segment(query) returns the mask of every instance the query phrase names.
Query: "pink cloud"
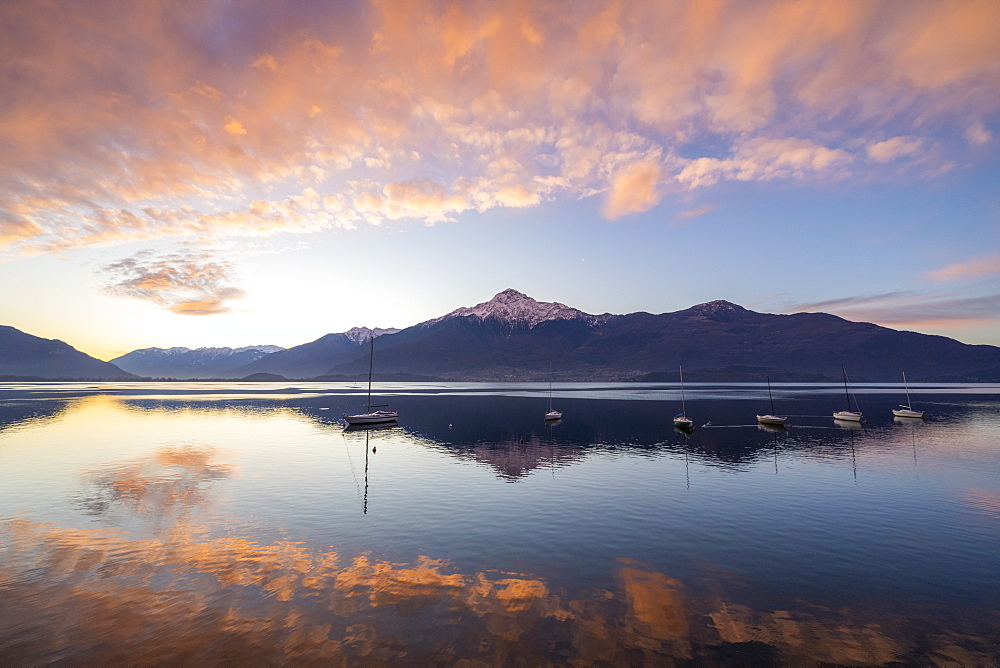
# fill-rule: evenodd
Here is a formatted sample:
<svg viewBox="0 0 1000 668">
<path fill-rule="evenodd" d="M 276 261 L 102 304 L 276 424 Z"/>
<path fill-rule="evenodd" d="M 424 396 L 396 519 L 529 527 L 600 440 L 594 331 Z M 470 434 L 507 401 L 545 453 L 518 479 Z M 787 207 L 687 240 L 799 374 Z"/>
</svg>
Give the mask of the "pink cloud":
<svg viewBox="0 0 1000 668">
<path fill-rule="evenodd" d="M 684 218 L 696 218 L 705 215 L 714 211 L 718 208 L 716 205 L 705 205 L 695 209 L 680 212 L 678 215 Z"/>
<path fill-rule="evenodd" d="M 965 136 L 969 143 L 974 146 L 983 146 L 992 141 L 992 134 L 985 128 L 981 122 L 976 122 L 966 129 Z"/>
<path fill-rule="evenodd" d="M 925 325 L 931 323 L 945 327 L 981 323 L 994 323 L 1000 326 L 1000 295 L 986 295 L 956 298 L 951 296 L 908 292 L 891 292 L 879 294 L 851 296 L 826 300 L 818 302 L 788 305 L 782 312 L 788 313 L 821 311 L 835 314 L 850 320 L 876 323 L 894 327 Z"/>
<path fill-rule="evenodd" d="M 981 257 L 962 263 L 956 263 L 928 273 L 926 277 L 936 281 L 949 281 L 967 278 L 978 278 L 995 275 L 1000 275 L 1000 255 L 991 255 Z"/>
<path fill-rule="evenodd" d="M 740 181 L 767 180 L 778 178 L 799 179 L 822 174 L 839 175 L 838 171 L 852 162 L 854 157 L 845 150 L 829 148 L 801 138 L 785 138 L 781 139 L 757 138 L 738 145 L 731 158 L 698 158 L 688 161 L 676 176 L 677 181 L 687 188 L 710 186 L 721 180 L 736 180 Z"/>
<path fill-rule="evenodd" d="M 867 154 L 870 159 L 880 163 L 888 162 L 917 152 L 923 147 L 923 140 L 915 137 L 899 136 L 890 139 L 870 144 L 867 148 Z"/>
</svg>

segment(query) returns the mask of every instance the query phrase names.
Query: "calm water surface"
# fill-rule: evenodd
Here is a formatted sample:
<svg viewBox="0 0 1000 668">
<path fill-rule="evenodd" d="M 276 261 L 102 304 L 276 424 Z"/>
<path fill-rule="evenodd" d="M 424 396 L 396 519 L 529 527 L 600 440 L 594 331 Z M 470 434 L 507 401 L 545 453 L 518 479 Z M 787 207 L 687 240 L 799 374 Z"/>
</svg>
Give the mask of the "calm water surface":
<svg viewBox="0 0 1000 668">
<path fill-rule="evenodd" d="M 566 414 L 557 424 L 544 424 L 547 384 L 401 384 L 381 388 L 401 416 L 398 426 L 346 431 L 338 418 L 365 401 L 349 384 L 179 383 L 137 384 L 0 384 L 0 664 L 186 664 L 319 662 L 335 665 L 998 665 L 1000 646 L 1000 385 L 911 386 L 913 404 L 930 415 L 926 422 L 892 418 L 891 409 L 904 400 L 900 386 L 870 385 L 854 388 L 867 424 L 837 424 L 830 415 L 845 404 L 842 386 L 775 385 L 775 410 L 793 424 L 787 431 L 759 428 L 753 416 L 771 410 L 761 385 L 688 385 L 687 412 L 699 427 L 688 435 L 674 430 L 670 420 L 679 407 L 679 388 L 665 384 L 567 384 L 555 386 L 554 406 Z"/>
</svg>

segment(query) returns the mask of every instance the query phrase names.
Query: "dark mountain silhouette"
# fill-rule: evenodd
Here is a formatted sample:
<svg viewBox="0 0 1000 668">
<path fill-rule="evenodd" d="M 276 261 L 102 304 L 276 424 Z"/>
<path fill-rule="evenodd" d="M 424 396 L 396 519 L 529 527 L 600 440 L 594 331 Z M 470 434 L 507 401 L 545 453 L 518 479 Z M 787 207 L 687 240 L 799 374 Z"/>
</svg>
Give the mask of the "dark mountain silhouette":
<svg viewBox="0 0 1000 668">
<path fill-rule="evenodd" d="M 126 372 L 113 364 L 99 360 L 79 351 L 62 341 L 46 339 L 31 335 L 10 326 L 0 325 L 0 376 L 13 378 L 110 380 L 125 379 L 135 379 L 134 375 Z"/>
<path fill-rule="evenodd" d="M 327 334 L 314 341 L 273 353 L 235 369 L 230 375 L 235 378 L 264 373 L 279 375 L 288 378 L 311 378 L 321 374 L 333 365 L 367 347 L 363 346 L 373 335 L 378 337 L 387 333 L 395 333 L 397 329 L 387 329 L 356 327 L 346 332 Z"/>
<path fill-rule="evenodd" d="M 903 370 L 913 382 L 1000 382 L 1000 347 L 965 344 L 950 338 L 897 330 L 820 313 L 781 315 L 758 313 L 725 301 L 713 301 L 673 313 L 589 314 L 558 303 L 537 301 L 515 290 L 505 290 L 490 300 L 402 330 L 374 330 L 359 328 L 272 353 L 224 373 L 208 372 L 206 377 L 352 380 L 367 374 L 369 360 L 367 340 L 376 335 L 375 376 L 381 380 L 547 381 L 551 365 L 556 380 L 603 381 L 675 381 L 679 364 L 684 366 L 686 381 L 757 381 L 769 376 L 776 382 L 840 381 L 842 363 L 854 381 L 899 382 Z M 115 366 L 86 356 L 61 342 L 38 339 L 8 326 L 0 329 L 0 376 L 58 378 L 122 378 L 130 375 Z"/>
<path fill-rule="evenodd" d="M 401 373 L 438 377 L 449 380 L 545 380 L 551 363 L 557 380 L 671 380 L 682 363 L 691 381 L 761 380 L 766 374 L 777 380 L 839 380 L 841 364 L 846 364 L 854 381 L 897 381 L 903 369 L 914 381 L 999 381 L 1000 347 L 969 345 L 944 337 L 897 330 L 820 313 L 781 315 L 758 313 L 725 301 L 715 301 L 666 314 L 591 315 L 557 304 L 542 303 L 509 289 L 488 302 L 377 339 L 376 367 L 380 377 Z M 325 370 L 325 375 L 358 376 L 367 366 L 367 350 L 357 349 L 340 353 L 343 360 Z M 531 318 L 532 313 L 546 314 L 550 319 Z"/>
</svg>

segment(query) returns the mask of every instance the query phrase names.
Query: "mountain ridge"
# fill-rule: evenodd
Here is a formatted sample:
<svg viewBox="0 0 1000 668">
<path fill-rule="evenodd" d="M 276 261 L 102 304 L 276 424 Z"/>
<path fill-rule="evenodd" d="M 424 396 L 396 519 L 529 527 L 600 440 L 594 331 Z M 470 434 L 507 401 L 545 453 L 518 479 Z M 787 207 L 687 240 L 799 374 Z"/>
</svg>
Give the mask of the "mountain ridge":
<svg viewBox="0 0 1000 668">
<path fill-rule="evenodd" d="M 627 381 L 671 377 L 682 363 L 686 371 L 706 380 L 759 380 L 767 375 L 797 380 L 839 380 L 841 363 L 848 364 L 857 380 L 896 381 L 904 369 L 913 378 L 941 381 L 994 381 L 1000 364 L 1000 347 L 968 345 L 946 337 L 895 330 L 870 323 L 857 323 L 826 313 L 769 314 L 756 312 L 725 300 L 715 300 L 670 313 L 591 314 L 557 303 L 538 302 L 510 288 L 474 307 L 462 308 L 380 339 L 375 362 L 380 374 L 433 375 L 445 380 L 513 381 L 546 379 L 550 363 L 558 380 Z M 362 373 L 368 354 L 357 350 L 355 356 L 327 369 L 323 375 L 348 376 Z"/>
<path fill-rule="evenodd" d="M 1000 346 L 966 344 L 947 337 L 898 330 L 824 313 L 769 314 L 756 312 L 725 300 L 714 300 L 669 313 L 590 314 L 557 302 L 541 302 L 510 288 L 475 306 L 457 308 L 444 315 L 400 330 L 357 327 L 342 333 L 327 334 L 311 342 L 262 354 L 263 345 L 240 348 L 260 356 L 241 366 L 213 373 L 205 366 L 189 378 L 269 378 L 341 380 L 366 374 L 369 362 L 368 340 L 376 337 L 375 378 L 405 380 L 486 381 L 547 381 L 551 364 L 555 379 L 567 381 L 671 381 L 682 363 L 690 381 L 759 381 L 769 375 L 772 381 L 839 381 L 841 364 L 846 364 L 854 381 L 898 381 L 903 370 L 913 382 L 1000 382 Z M 128 354 L 158 350 L 180 360 L 188 349 L 141 349 Z M 199 349 L 206 356 L 233 349 Z M 156 377 L 181 377 L 163 372 Z M 0 376 L 9 373 L 0 364 Z"/>
<path fill-rule="evenodd" d="M 0 376 L 9 379 L 27 378 L 34 379 L 103 380 L 136 380 L 136 376 L 125 371 L 113 364 L 96 359 L 57 339 L 47 339 L 29 334 L 11 326 L 0 324 Z"/>
</svg>

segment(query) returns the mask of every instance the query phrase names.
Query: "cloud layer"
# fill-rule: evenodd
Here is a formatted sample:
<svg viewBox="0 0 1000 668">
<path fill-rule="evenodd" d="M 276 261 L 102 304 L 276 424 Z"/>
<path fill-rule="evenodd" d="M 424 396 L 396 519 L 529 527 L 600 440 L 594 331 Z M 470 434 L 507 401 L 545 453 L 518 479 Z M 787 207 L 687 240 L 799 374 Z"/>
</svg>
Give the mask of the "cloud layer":
<svg viewBox="0 0 1000 668">
<path fill-rule="evenodd" d="M 787 313 L 823 311 L 837 314 L 849 320 L 877 323 L 892 327 L 918 327 L 930 325 L 940 326 L 994 323 L 1000 310 L 1000 294 L 992 294 L 970 297 L 959 297 L 954 295 L 913 292 L 893 292 L 880 294 L 853 296 L 810 303 L 791 304 L 783 310 Z"/>
<path fill-rule="evenodd" d="M 210 252 L 182 253 L 159 255 L 149 249 L 102 268 L 112 278 L 105 289 L 112 295 L 136 298 L 154 303 L 180 315 L 215 315 L 231 311 L 226 302 L 242 298 L 246 294 L 243 290 L 232 285 L 236 278 L 229 262 L 215 259 Z"/>
<path fill-rule="evenodd" d="M 821 180 L 865 177 L 883 170 L 939 173 L 927 165 L 928 154 L 954 159 L 992 144 L 989 126 L 1000 110 L 1000 4 L 993 2 L 630 2 L 561 4 L 520 2 L 222 3 L 66 3 L 14 0 L 0 4 L 0 248 L 7 255 L 173 237 L 255 236 L 403 222 L 434 223 L 497 207 L 532 207 L 549 198 L 599 196 L 604 216 L 613 219 L 650 209 L 674 193 L 712 186 L 724 180 Z"/>
</svg>

